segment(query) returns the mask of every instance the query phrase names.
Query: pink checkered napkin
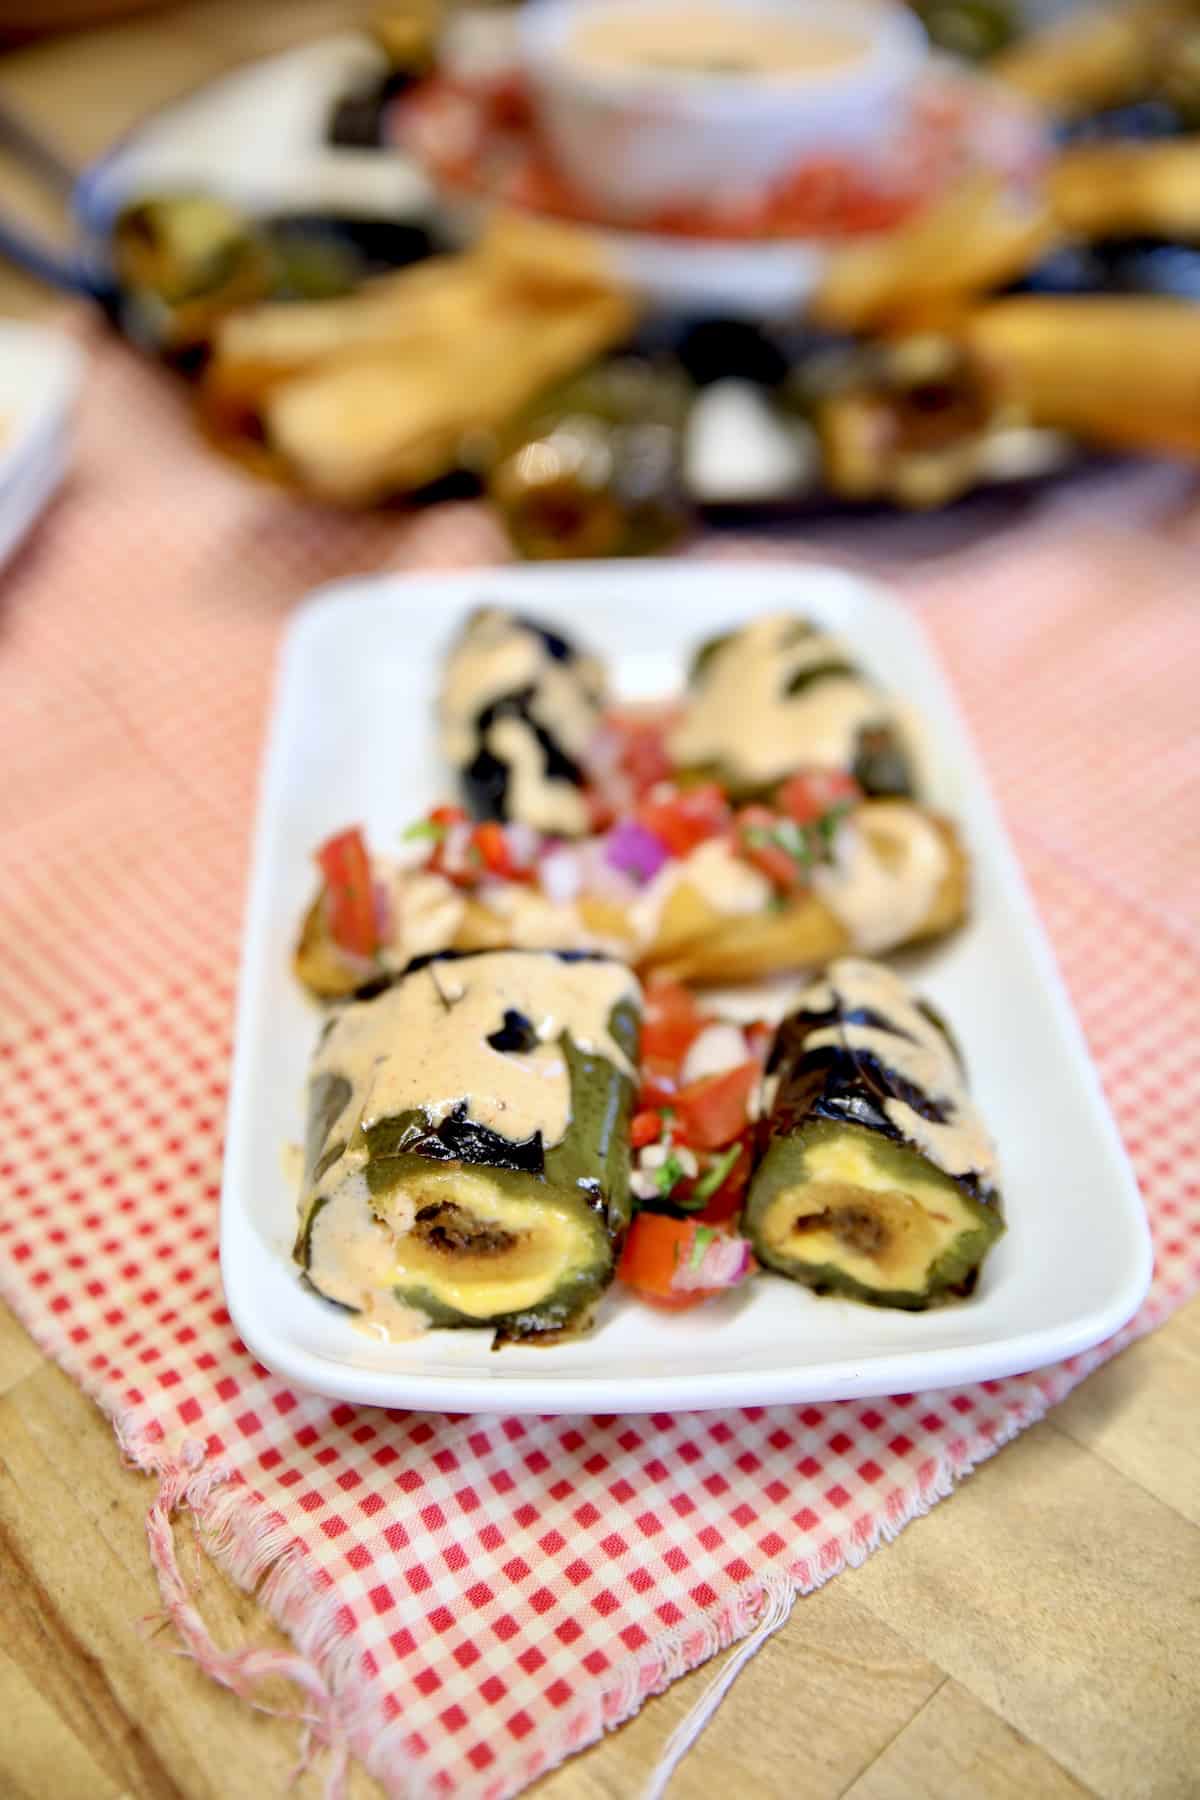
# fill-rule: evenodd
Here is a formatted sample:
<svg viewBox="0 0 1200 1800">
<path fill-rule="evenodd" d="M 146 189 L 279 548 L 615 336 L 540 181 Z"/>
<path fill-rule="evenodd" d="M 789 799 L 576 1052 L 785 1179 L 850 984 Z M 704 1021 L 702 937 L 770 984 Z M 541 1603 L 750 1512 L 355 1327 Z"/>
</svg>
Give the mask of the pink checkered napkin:
<svg viewBox="0 0 1200 1800">
<path fill-rule="evenodd" d="M 97 353 L 74 481 L 0 590 L 0 865 L 4 1291 L 40 1342 L 111 1413 L 128 1456 L 161 1479 L 149 1539 L 171 1611 L 197 1657 L 240 1692 L 281 1662 L 306 1688 L 306 1708 L 339 1757 L 352 1748 L 393 1792 L 505 1797 L 636 1709 L 642 1698 L 753 1625 L 782 1591 L 811 1588 L 874 1546 L 1063 1394 L 1116 1345 L 1027 1377 L 881 1401 L 644 1418 L 444 1418 L 337 1405 L 291 1392 L 246 1353 L 223 1310 L 217 1263 L 217 1201 L 231 1006 L 251 805 L 274 651 L 291 600 L 317 580 L 362 567 L 486 556 L 494 547 L 483 515 L 459 508 L 420 521 L 332 519 L 251 484 L 194 446 L 174 393 L 114 346 Z M 1145 1187 L 1159 1260 L 1149 1303 L 1118 1343 L 1154 1325 L 1200 1281 L 1200 1209 L 1193 1132 L 1200 1105 L 1196 676 L 1200 628 L 1187 545 L 1077 531 L 1068 547 L 1049 540 L 943 566 L 913 593 L 951 673 L 998 787 Z M 220 1562 L 262 1594 L 296 1641 L 295 1657 L 219 1653 L 206 1638 L 170 1555 L 169 1513 L 190 1505 Z"/>
</svg>

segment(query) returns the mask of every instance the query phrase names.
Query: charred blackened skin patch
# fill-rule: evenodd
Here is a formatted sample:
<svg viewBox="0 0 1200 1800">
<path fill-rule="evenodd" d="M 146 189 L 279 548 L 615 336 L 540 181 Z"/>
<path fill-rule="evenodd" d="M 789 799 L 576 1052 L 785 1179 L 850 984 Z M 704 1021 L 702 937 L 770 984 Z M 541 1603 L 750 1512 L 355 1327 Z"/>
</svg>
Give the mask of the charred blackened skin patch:
<svg viewBox="0 0 1200 1800">
<path fill-rule="evenodd" d="M 539 1042 L 538 1035 L 531 1021 L 517 1009 L 505 1009 L 501 1028 L 487 1036 L 486 1042 L 498 1052 L 516 1054 L 528 1054 L 536 1048 Z"/>
<path fill-rule="evenodd" d="M 860 733 L 851 772 L 866 794 L 880 798 L 910 798 L 913 793 L 913 779 L 908 757 L 896 734 L 888 725 L 864 728 Z"/>
<path fill-rule="evenodd" d="M 439 1201 L 417 1210 L 412 1234 L 433 1249 L 448 1254 L 488 1255 L 501 1253 L 511 1248 L 517 1241 L 516 1235 L 494 1222 L 479 1220 L 453 1202 Z"/>
<path fill-rule="evenodd" d="M 436 1127 L 420 1130 L 405 1137 L 396 1149 L 437 1161 L 459 1161 L 467 1165 L 496 1167 L 536 1175 L 544 1174 L 545 1159 L 542 1135 L 539 1131 L 523 1141 L 509 1139 L 470 1119 L 465 1099 Z"/>
<path fill-rule="evenodd" d="M 819 1230 L 831 1230 L 847 1248 L 869 1255 L 875 1255 L 886 1245 L 888 1233 L 879 1218 L 866 1207 L 846 1206 L 797 1217 L 792 1231 L 802 1233 Z"/>
<path fill-rule="evenodd" d="M 820 683 L 835 678 L 854 679 L 858 673 L 853 666 L 844 660 L 832 658 L 825 662 L 800 669 L 792 674 L 785 684 L 783 691 L 785 696 L 794 698 Z"/>
<path fill-rule="evenodd" d="M 529 687 L 503 696 L 482 709 L 474 722 L 480 748 L 463 773 L 464 791 L 471 811 L 476 818 L 504 820 L 507 815 L 509 768 L 487 746 L 487 737 L 493 725 L 503 718 L 516 719 L 528 730 L 542 751 L 544 776 L 547 781 L 559 781 L 580 789 L 584 783 L 583 772 L 552 735 L 532 714 L 537 690 Z"/>
<path fill-rule="evenodd" d="M 516 620 L 525 629 L 538 637 L 552 660 L 569 665 L 575 658 L 576 651 L 566 638 L 550 627 L 535 619 L 523 614 L 515 614 Z"/>
<path fill-rule="evenodd" d="M 603 951 L 576 949 L 550 949 L 536 952 L 510 947 L 503 949 L 490 948 L 472 949 L 447 949 L 422 954 L 410 960 L 398 976 L 393 978 L 388 986 L 434 964 L 468 961 L 477 957 L 507 955 L 526 958 L 532 956 L 551 956 L 565 963 L 592 962 L 607 962 L 613 959 Z"/>
</svg>

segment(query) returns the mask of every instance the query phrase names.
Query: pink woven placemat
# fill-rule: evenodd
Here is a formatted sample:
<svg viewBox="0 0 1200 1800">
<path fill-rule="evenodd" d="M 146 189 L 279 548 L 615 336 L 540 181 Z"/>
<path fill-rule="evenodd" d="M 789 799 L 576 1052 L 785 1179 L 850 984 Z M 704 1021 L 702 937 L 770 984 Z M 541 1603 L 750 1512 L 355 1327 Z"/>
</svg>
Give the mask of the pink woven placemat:
<svg viewBox="0 0 1200 1800">
<path fill-rule="evenodd" d="M 350 1407 L 290 1392 L 243 1349 L 223 1307 L 217 1260 L 217 1207 L 230 1021 L 250 816 L 275 648 L 291 602 L 319 579 L 369 567 L 486 560 L 498 547 L 482 513 L 457 507 L 420 519 L 336 520 L 254 485 L 195 446 L 174 391 L 111 344 L 96 351 L 70 485 L 0 586 L 0 875 L 3 1153 L 0 1286 L 38 1341 L 111 1415 L 126 1456 L 159 1479 L 148 1534 L 168 1605 L 189 1648 L 213 1674 L 250 1698 L 259 1675 L 282 1668 L 300 1681 L 334 1781 L 352 1751 L 396 1794 L 508 1795 L 636 1709 L 641 1700 L 892 1535 L 1129 1338 L 1151 1327 L 1200 1282 L 1200 1195 L 1192 1134 L 1200 1103 L 1199 610 L 1186 520 L 1168 536 L 1078 523 L 943 563 L 909 585 L 978 736 L 1142 1179 L 1158 1252 L 1153 1290 L 1140 1316 L 1113 1344 L 1024 1378 L 880 1401 L 643 1418 L 448 1418 Z M 293 1637 L 297 1654 L 220 1653 L 206 1635 L 173 1560 L 169 1519 L 190 1506 L 215 1557 L 260 1596 Z"/>
</svg>

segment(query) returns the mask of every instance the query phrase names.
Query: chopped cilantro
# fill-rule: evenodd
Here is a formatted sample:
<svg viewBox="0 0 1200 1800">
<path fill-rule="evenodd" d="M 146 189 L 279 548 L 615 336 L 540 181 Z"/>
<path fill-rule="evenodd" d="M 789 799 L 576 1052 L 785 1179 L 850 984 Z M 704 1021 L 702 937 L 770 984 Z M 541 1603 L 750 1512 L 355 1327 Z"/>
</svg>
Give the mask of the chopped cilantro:
<svg viewBox="0 0 1200 1800">
<path fill-rule="evenodd" d="M 816 829 L 824 846 L 830 845 L 842 820 L 853 808 L 853 803 L 847 799 L 835 804 L 823 813 L 816 823 Z"/>
<path fill-rule="evenodd" d="M 741 1146 L 739 1142 L 731 1146 L 710 1166 L 694 1188 L 694 1197 L 705 1201 L 720 1187 L 736 1163 L 741 1153 Z"/>
<path fill-rule="evenodd" d="M 774 842 L 803 867 L 807 867 L 814 859 L 812 845 L 806 830 L 790 819 L 783 819 L 774 829 L 773 834 Z"/>
<path fill-rule="evenodd" d="M 675 1187 L 685 1176 L 685 1171 L 677 1156 L 672 1150 L 654 1172 L 654 1177 L 660 1193 L 665 1199 Z"/>
<path fill-rule="evenodd" d="M 439 842 L 446 836 L 447 827 L 444 823 L 429 819 L 418 821 L 406 828 L 402 835 L 402 841 L 420 841 L 427 840 Z"/>
</svg>

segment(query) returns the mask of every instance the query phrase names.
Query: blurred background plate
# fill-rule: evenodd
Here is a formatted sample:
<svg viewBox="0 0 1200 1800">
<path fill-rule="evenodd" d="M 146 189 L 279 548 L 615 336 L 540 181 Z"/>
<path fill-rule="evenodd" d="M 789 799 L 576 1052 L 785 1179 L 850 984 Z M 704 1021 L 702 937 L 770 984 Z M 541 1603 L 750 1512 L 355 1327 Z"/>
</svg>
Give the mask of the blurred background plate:
<svg viewBox="0 0 1200 1800">
<path fill-rule="evenodd" d="M 716 315 L 763 320 L 782 319 L 796 314 L 813 295 L 828 263 L 828 246 L 816 241 L 718 242 L 601 227 L 587 228 L 615 279 L 635 293 L 645 306 L 658 313 L 692 316 Z M 455 243 L 464 245 L 477 239 L 496 206 L 486 198 L 461 195 L 447 187 L 438 191 L 439 221 Z"/>
<path fill-rule="evenodd" d="M 334 215 L 397 222 L 425 222 L 433 204 L 431 188 L 410 157 L 329 143 L 329 123 L 339 102 L 351 91 L 387 74 L 385 53 L 364 34 L 345 32 L 251 63 L 198 88 L 150 115 L 86 172 L 75 191 L 75 216 L 88 259 L 96 273 L 108 272 L 108 239 L 121 208 L 146 194 L 193 191 L 213 193 L 254 216 L 296 213 Z"/>
</svg>

